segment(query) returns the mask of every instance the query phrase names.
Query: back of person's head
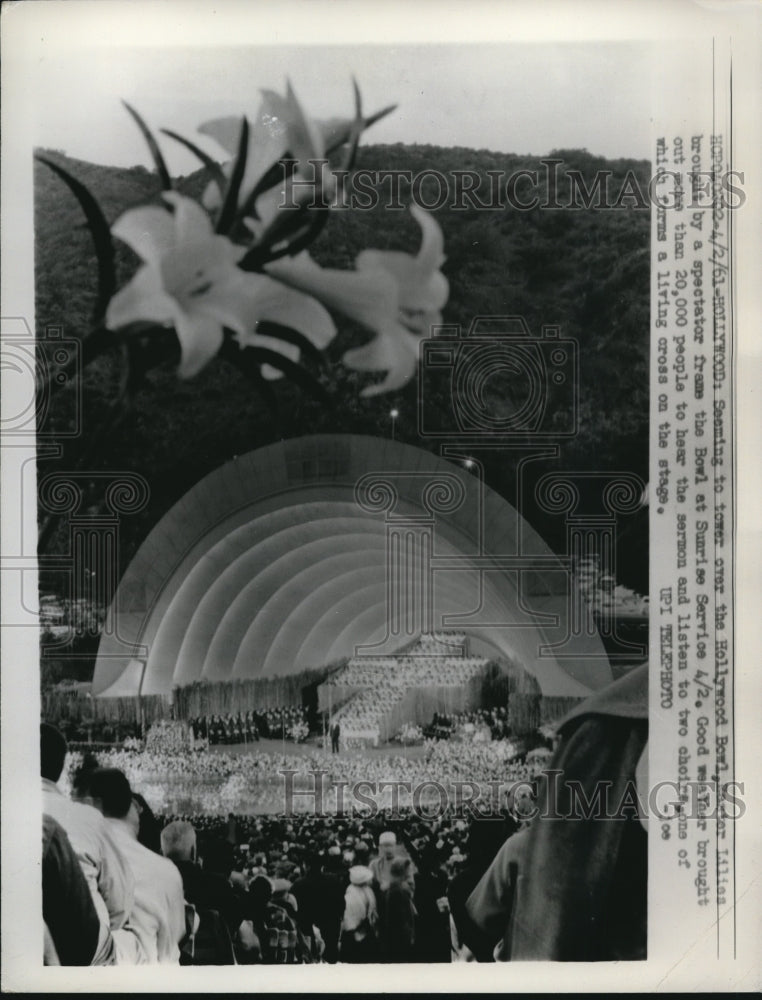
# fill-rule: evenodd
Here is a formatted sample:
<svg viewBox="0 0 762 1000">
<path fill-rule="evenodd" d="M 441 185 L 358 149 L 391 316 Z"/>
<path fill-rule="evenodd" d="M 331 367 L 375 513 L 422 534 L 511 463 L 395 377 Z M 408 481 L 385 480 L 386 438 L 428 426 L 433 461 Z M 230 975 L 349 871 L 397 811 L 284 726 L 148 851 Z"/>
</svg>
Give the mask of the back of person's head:
<svg viewBox="0 0 762 1000">
<path fill-rule="evenodd" d="M 173 861 L 195 861 L 196 843 L 196 834 L 193 825 L 186 821 L 177 820 L 170 823 L 161 830 L 161 843 L 162 853 Z"/>
<path fill-rule="evenodd" d="M 392 883 L 404 883 L 412 879 L 414 871 L 411 859 L 404 856 L 398 856 L 393 859 L 390 865 L 389 872 L 390 879 Z"/>
<path fill-rule="evenodd" d="M 138 834 L 138 841 L 144 846 L 158 854 L 162 853 L 160 840 L 161 826 L 146 800 L 141 794 L 134 792 L 132 797 L 136 807 L 139 819 Z"/>
<path fill-rule="evenodd" d="M 58 781 L 63 770 L 67 749 L 66 739 L 56 727 L 46 723 L 40 723 L 40 740 L 41 776 L 54 782 Z"/>
<path fill-rule="evenodd" d="M 305 863 L 306 868 L 309 872 L 316 873 L 320 873 L 322 869 L 323 863 L 322 859 L 317 852 L 312 851 L 306 856 Z"/>
<path fill-rule="evenodd" d="M 272 896 L 272 884 L 269 878 L 263 875 L 257 875 L 249 885 L 249 896 L 252 907 L 256 909 L 264 908 L 270 900 Z"/>
<path fill-rule="evenodd" d="M 105 817 L 120 819 L 126 818 L 133 804 L 132 793 L 128 779 L 120 770 L 113 768 L 98 768 L 90 774 L 87 786 L 87 793 L 94 806 L 100 810 Z"/>
<path fill-rule="evenodd" d="M 234 852 L 231 844 L 216 837 L 211 837 L 204 842 L 202 851 L 203 865 L 204 869 L 210 872 L 222 875 L 227 879 L 234 867 Z"/>
<path fill-rule="evenodd" d="M 77 799 L 81 799 L 88 794 L 89 780 L 91 774 L 100 767 L 96 754 L 90 751 L 85 752 L 81 762 L 75 771 L 72 777 L 72 798 Z"/>
<path fill-rule="evenodd" d="M 367 866 L 370 858 L 370 850 L 367 844 L 363 840 L 355 843 L 354 852 L 354 863 L 360 865 Z"/>
<path fill-rule="evenodd" d="M 328 849 L 324 859 L 324 868 L 326 872 L 337 873 L 343 871 L 343 859 L 340 850 L 332 847 Z"/>
<path fill-rule="evenodd" d="M 466 852 L 468 857 L 470 866 L 475 869 L 483 872 L 487 869 L 507 837 L 505 820 L 501 817 L 477 816 L 472 819 L 468 835 Z"/>
</svg>

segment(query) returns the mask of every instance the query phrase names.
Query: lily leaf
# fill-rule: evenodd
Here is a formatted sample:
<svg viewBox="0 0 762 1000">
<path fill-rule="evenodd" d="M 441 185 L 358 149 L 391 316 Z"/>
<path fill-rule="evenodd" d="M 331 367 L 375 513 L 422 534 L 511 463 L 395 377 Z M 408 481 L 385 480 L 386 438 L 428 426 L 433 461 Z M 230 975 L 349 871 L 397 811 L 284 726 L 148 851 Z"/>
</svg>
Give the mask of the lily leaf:
<svg viewBox="0 0 762 1000">
<path fill-rule="evenodd" d="M 227 180 L 223 171 L 219 163 L 212 157 L 194 143 L 181 135 L 169 129 L 160 129 L 161 132 L 171 138 L 183 145 L 199 159 L 210 172 L 222 195 L 224 195 Z"/>
<path fill-rule="evenodd" d="M 173 186 L 171 178 L 163 156 L 156 140 L 153 134 L 139 113 L 129 104 L 129 103 L 122 101 L 125 107 L 137 124 L 147 143 L 164 190 L 172 190 Z"/>
<path fill-rule="evenodd" d="M 245 364 L 254 363 L 258 366 L 267 365 L 282 372 L 284 376 L 317 399 L 329 406 L 333 406 L 333 399 L 325 388 L 309 371 L 299 364 L 292 361 L 276 351 L 258 347 L 240 349 L 241 361 L 245 360 Z"/>
<path fill-rule="evenodd" d="M 60 177 L 76 197 L 85 215 L 96 253 L 98 269 L 98 281 L 96 301 L 93 312 L 93 325 L 99 325 L 109 301 L 116 289 L 115 254 L 110 228 L 97 201 L 88 188 L 55 162 L 39 154 L 36 158 Z"/>
<path fill-rule="evenodd" d="M 251 214 L 257 198 L 276 185 L 285 181 L 296 170 L 297 162 L 289 152 L 281 160 L 273 164 L 260 179 L 247 200 L 245 214 Z M 357 126 L 360 134 L 372 125 L 395 110 L 398 106 L 394 104 L 386 107 L 366 118 L 361 118 L 360 122 L 355 121 L 331 143 L 326 148 L 326 155 L 335 152 L 353 139 Z M 355 88 L 355 102 L 357 110 L 359 98 L 359 89 L 353 80 Z"/>
<path fill-rule="evenodd" d="M 342 133 L 326 146 L 326 155 L 335 152 L 351 140 L 356 122 L 353 121 L 347 130 Z M 395 103 L 386 107 L 366 118 L 362 118 L 360 124 L 360 131 L 361 133 L 383 118 L 396 110 L 397 106 Z M 359 98 L 359 89 L 354 78 L 353 83 L 355 95 L 355 105 L 357 110 Z"/>
<path fill-rule="evenodd" d="M 293 256 L 305 249 L 315 241 L 326 225 L 330 217 L 330 208 L 327 206 L 311 210 L 311 219 L 308 227 L 285 247 L 282 253 L 270 254 L 270 259 L 287 255 Z"/>
<path fill-rule="evenodd" d="M 290 252 L 290 245 L 285 246 L 281 252 L 273 252 L 270 247 L 286 240 L 287 236 L 296 231 L 310 229 L 312 222 L 309 210 L 306 205 L 302 205 L 295 209 L 279 213 L 262 235 L 256 245 L 249 250 L 238 264 L 239 268 L 245 271 L 253 271 L 260 270 L 263 265 L 271 260 Z"/>
<path fill-rule="evenodd" d="M 295 171 L 297 166 L 297 160 L 284 158 L 276 162 L 268 169 L 255 186 L 242 208 L 241 215 L 250 215 L 256 211 L 256 201 L 263 194 L 280 183 L 288 180 Z"/>
<path fill-rule="evenodd" d="M 236 160 L 233 168 L 216 228 L 216 232 L 223 234 L 229 230 L 235 221 L 238 210 L 238 198 L 246 167 L 248 144 L 249 128 L 247 119 L 243 117 Z"/>
<path fill-rule="evenodd" d="M 309 358 L 322 368 L 325 364 L 325 356 L 308 337 L 291 327 L 283 324 L 269 321 L 261 321 L 257 324 L 256 333 L 265 336 L 277 338 L 298 347 L 304 356 Z"/>
<path fill-rule="evenodd" d="M 253 382 L 263 399 L 275 424 L 280 423 L 280 408 L 277 394 L 272 383 L 263 377 L 260 364 L 252 355 L 252 350 L 241 351 L 231 339 L 226 339 L 219 356 L 230 363 L 245 376 Z"/>
<path fill-rule="evenodd" d="M 391 104 L 365 119 L 364 128 L 366 129 L 384 117 L 396 110 L 398 104 Z"/>
</svg>

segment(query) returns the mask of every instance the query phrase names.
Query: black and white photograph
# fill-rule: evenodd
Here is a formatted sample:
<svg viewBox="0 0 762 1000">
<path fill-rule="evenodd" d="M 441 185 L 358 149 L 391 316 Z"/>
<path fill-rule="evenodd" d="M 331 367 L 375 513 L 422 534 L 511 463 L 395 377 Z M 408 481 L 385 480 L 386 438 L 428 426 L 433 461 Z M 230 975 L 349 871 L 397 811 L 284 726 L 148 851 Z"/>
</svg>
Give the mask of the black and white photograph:
<svg viewBox="0 0 762 1000">
<path fill-rule="evenodd" d="M 739 550 L 736 407 L 743 405 L 738 330 L 751 315 L 738 301 L 737 241 L 749 223 L 753 164 L 739 160 L 759 122 L 740 141 L 749 38 L 760 37 L 758 16 L 696 21 L 696 42 L 685 45 L 665 12 L 663 35 L 599 22 L 590 3 L 582 29 L 541 26 L 525 4 L 475 5 L 473 21 L 430 2 L 386 9 L 352 4 L 92 4 L 14 3 L 3 11 L 3 305 L 3 870 L 15 869 L 3 895 L 4 980 L 8 990 L 335 991 L 694 988 L 758 989 L 759 894 L 750 890 L 758 854 L 744 707 L 757 694 L 738 620 L 736 574 L 753 549 Z"/>
</svg>

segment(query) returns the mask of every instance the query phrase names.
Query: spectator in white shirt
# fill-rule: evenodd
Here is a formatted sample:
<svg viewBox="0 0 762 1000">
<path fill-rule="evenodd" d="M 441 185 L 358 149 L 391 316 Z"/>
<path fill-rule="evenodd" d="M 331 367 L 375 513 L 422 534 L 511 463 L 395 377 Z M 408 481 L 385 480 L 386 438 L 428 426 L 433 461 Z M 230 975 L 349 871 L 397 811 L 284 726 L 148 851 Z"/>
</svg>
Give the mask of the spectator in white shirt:
<svg viewBox="0 0 762 1000">
<path fill-rule="evenodd" d="M 100 932 L 96 951 L 91 964 L 97 965 L 122 964 L 135 964 L 146 960 L 140 941 L 128 922 L 134 900 L 134 879 L 114 843 L 107 824 L 101 814 L 90 805 L 72 801 L 63 794 L 57 784 L 62 772 L 67 750 L 65 737 L 54 727 L 44 723 L 40 727 L 40 741 L 43 812 L 52 817 L 64 828 L 82 869 L 100 921 Z"/>
<path fill-rule="evenodd" d="M 88 779 L 88 793 L 93 804 L 105 816 L 115 843 L 133 874 L 135 881 L 134 905 L 130 915 L 130 921 L 140 938 L 149 963 L 163 963 L 178 964 L 180 956 L 180 944 L 186 933 L 185 904 L 180 873 L 172 862 L 153 852 L 138 842 L 139 816 L 127 778 L 118 769 L 98 769 L 91 773 Z"/>
</svg>

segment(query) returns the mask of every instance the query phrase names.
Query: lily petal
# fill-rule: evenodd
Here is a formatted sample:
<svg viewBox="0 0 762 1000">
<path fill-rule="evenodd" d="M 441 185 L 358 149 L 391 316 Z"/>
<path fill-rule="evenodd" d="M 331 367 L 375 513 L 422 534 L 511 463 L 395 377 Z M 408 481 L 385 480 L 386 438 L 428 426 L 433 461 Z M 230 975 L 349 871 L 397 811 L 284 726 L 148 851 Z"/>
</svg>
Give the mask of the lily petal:
<svg viewBox="0 0 762 1000">
<path fill-rule="evenodd" d="M 421 227 L 422 233 L 422 242 L 417 259 L 422 268 L 432 271 L 439 269 L 446 260 L 444 253 L 444 238 L 441 228 L 431 214 L 413 202 L 410 206 L 411 213 Z"/>
<path fill-rule="evenodd" d="M 242 122 L 240 117 L 230 116 L 222 118 L 211 120 L 200 125 L 196 131 L 214 139 L 229 155 L 233 156 L 237 151 Z"/>
<path fill-rule="evenodd" d="M 176 238 L 177 246 L 199 243 L 213 236 L 213 227 L 209 217 L 195 200 L 183 196 L 176 192 L 166 192 L 163 199 L 174 206 L 174 219 Z"/>
<path fill-rule="evenodd" d="M 449 296 L 449 282 L 439 271 L 431 271 L 421 266 L 418 259 L 407 253 L 399 251 L 369 250 L 360 251 L 355 262 L 357 270 L 362 272 L 384 270 L 393 276 L 397 283 L 400 306 L 411 310 L 440 310 L 446 303 Z"/>
<path fill-rule="evenodd" d="M 175 312 L 175 327 L 181 347 L 181 361 L 178 373 L 181 378 L 190 378 L 197 374 L 218 352 L 224 340 L 222 326 L 219 322 L 196 311 L 192 314 L 179 308 Z"/>
<path fill-rule="evenodd" d="M 428 337 L 432 336 L 432 328 L 441 326 L 442 322 L 442 314 L 438 311 L 417 311 L 402 309 L 400 312 L 400 321 L 406 328 L 422 337 Z"/>
<path fill-rule="evenodd" d="M 157 269 L 149 265 L 140 268 L 130 282 L 112 297 L 107 309 L 105 321 L 107 329 L 117 329 L 135 322 L 153 322 L 164 324 L 172 322 L 175 314 L 174 300 L 165 292 Z"/>
<path fill-rule="evenodd" d="M 419 253 L 414 257 L 406 252 L 368 249 L 361 252 L 356 259 L 355 266 L 359 271 L 369 271 L 381 268 L 393 275 L 398 285 L 400 307 L 416 311 L 430 311 L 443 309 L 449 295 L 449 283 L 438 269 L 446 259 L 443 252 L 444 243 L 441 230 L 435 219 L 427 212 L 413 203 L 409 210 L 422 229 L 422 242 Z"/>
<path fill-rule="evenodd" d="M 217 281 L 202 295 L 193 300 L 193 309 L 235 331 L 242 339 L 253 335 L 257 322 L 268 321 L 290 327 L 306 336 L 317 348 L 323 349 L 336 335 L 335 325 L 329 314 L 319 302 L 264 275 L 244 273 L 235 269 L 222 280 Z"/>
<path fill-rule="evenodd" d="M 262 193 L 256 200 L 256 208 L 257 218 L 245 218 L 244 223 L 258 240 L 279 213 L 294 212 L 305 206 L 309 208 L 330 206 L 336 192 L 335 174 L 326 163 L 322 163 L 319 171 L 310 166 L 306 171 L 298 170 L 281 185 L 277 185 Z"/>
<path fill-rule="evenodd" d="M 399 308 L 396 282 L 392 276 L 383 270 L 368 271 L 364 273 L 319 267 L 306 251 L 289 260 L 278 260 L 266 265 L 267 273 L 281 282 L 316 298 L 329 309 L 337 311 L 375 332 L 380 331 L 396 316 Z"/>
<path fill-rule="evenodd" d="M 324 158 L 325 145 L 321 128 L 305 114 L 289 82 L 285 98 L 271 90 L 262 90 L 263 99 L 250 128 L 246 167 L 239 201 L 243 203 L 269 168 L 283 158 L 288 151 L 294 159 L 301 161 Z M 201 125 L 198 131 L 213 138 L 232 156 L 237 152 L 240 130 L 240 120 L 228 117 L 207 122 Z M 216 185 L 210 184 L 204 192 L 203 203 L 212 210 L 220 205 L 220 195 Z M 233 167 L 229 164 L 224 169 L 228 175 Z"/>
<path fill-rule="evenodd" d="M 379 383 L 369 386 L 362 390 L 361 395 L 366 398 L 383 393 L 400 389 L 407 383 L 416 371 L 419 339 L 411 334 L 398 324 L 392 324 L 383 330 L 374 340 L 363 346 L 346 352 L 342 360 L 347 367 L 361 371 L 387 371 L 386 377 Z"/>
<path fill-rule="evenodd" d="M 254 333 L 249 333 L 244 336 L 237 336 L 236 339 L 242 347 L 257 347 L 269 350 L 280 354 L 295 363 L 299 361 L 300 355 L 299 348 L 295 345 L 285 342 L 280 339 Z"/>
<path fill-rule="evenodd" d="M 272 114 L 268 100 L 263 100 L 250 125 L 246 167 L 242 181 L 239 202 L 246 199 L 267 170 L 284 156 L 288 146 L 288 125 Z M 242 121 L 238 118 L 222 118 L 205 123 L 199 127 L 198 131 L 213 138 L 233 157 L 237 152 Z M 221 204 L 219 189 L 212 182 L 205 191 L 202 200 L 207 209 L 217 208 Z M 232 162 L 222 167 L 228 177 L 232 171 Z"/>
<path fill-rule="evenodd" d="M 316 123 L 306 116 L 289 81 L 285 98 L 271 90 L 262 90 L 263 96 L 272 117 L 286 124 L 288 132 L 288 151 L 294 159 L 304 161 L 323 158 L 324 150 L 322 134 Z"/>
<path fill-rule="evenodd" d="M 325 348 L 334 338 L 336 334 L 335 324 L 326 309 L 314 298 L 264 276 L 255 276 L 261 279 L 257 287 L 255 305 L 257 319 L 281 324 L 296 330 L 304 335 L 319 349 Z"/>
<path fill-rule="evenodd" d="M 111 228 L 112 234 L 127 244 L 146 263 L 157 266 L 164 255 L 176 246 L 175 223 L 171 214 L 162 208 L 151 206 L 145 206 L 128 210 L 118 218 Z"/>
</svg>

